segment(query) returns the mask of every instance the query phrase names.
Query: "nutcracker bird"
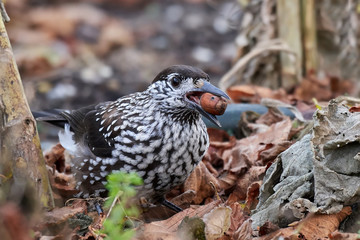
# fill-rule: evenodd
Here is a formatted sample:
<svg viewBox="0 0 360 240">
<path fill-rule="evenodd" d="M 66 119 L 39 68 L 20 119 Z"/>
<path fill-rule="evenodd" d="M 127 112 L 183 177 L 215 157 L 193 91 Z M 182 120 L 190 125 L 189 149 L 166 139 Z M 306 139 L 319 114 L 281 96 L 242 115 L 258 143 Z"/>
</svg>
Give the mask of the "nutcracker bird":
<svg viewBox="0 0 360 240">
<path fill-rule="evenodd" d="M 165 69 L 157 75 L 147 90 L 128 95 L 111 102 L 106 102 L 70 111 L 57 111 L 57 114 L 42 112 L 33 115 L 40 116 L 38 120 L 45 121 L 64 128 L 59 133 L 59 139 L 62 146 L 74 156 L 73 166 L 76 183 L 76 187 L 80 192 L 76 195 L 83 198 L 101 196 L 106 194 L 105 184 L 107 175 L 115 171 L 136 172 L 143 180 L 144 184 L 137 189 L 137 198 L 143 197 L 152 202 L 159 202 L 176 211 L 181 211 L 181 209 L 164 198 L 165 194 L 175 187 L 184 182 L 203 157 L 209 145 L 209 139 L 205 125 L 202 120 L 201 115 L 220 126 L 216 116 L 205 111 L 200 104 L 200 97 L 205 93 L 210 93 L 219 97 L 229 98 L 224 92 L 209 83 L 209 76 L 198 68 L 182 65 L 176 65 Z"/>
</svg>

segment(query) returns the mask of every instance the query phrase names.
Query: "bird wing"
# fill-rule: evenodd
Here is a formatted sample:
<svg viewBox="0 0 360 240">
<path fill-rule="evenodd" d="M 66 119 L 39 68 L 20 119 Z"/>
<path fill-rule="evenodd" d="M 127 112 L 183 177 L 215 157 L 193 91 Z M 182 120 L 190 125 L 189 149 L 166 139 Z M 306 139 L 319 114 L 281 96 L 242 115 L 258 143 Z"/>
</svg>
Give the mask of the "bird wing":
<svg viewBox="0 0 360 240">
<path fill-rule="evenodd" d="M 74 133 L 74 138 L 75 142 L 79 143 L 84 146 L 89 148 L 89 149 L 95 156 L 100 157 L 111 157 L 111 154 L 114 149 L 114 137 L 117 136 L 115 131 L 110 132 L 109 126 L 113 126 L 110 124 L 121 115 L 121 112 L 117 111 L 116 108 L 111 108 L 112 104 L 111 102 L 107 102 L 98 105 L 94 105 L 78 109 L 70 112 L 71 113 L 63 112 L 60 114 L 67 120 L 70 125 L 71 131 L 75 132 Z"/>
</svg>

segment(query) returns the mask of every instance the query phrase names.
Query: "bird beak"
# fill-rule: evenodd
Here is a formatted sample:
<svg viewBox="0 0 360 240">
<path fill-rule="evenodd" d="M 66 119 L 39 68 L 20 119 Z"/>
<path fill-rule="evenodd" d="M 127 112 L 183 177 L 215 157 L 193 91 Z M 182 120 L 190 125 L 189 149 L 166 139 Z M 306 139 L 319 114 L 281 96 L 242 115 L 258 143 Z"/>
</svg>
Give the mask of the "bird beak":
<svg viewBox="0 0 360 240">
<path fill-rule="evenodd" d="M 186 94 L 186 98 L 189 103 L 201 114 L 212 122 L 219 127 L 221 127 L 221 125 L 216 116 L 207 112 L 201 107 L 200 100 L 202 94 L 206 93 L 210 93 L 214 95 L 219 97 L 223 97 L 229 100 L 230 100 L 229 96 L 221 90 L 213 85 L 206 81 L 199 81 L 199 82 L 196 87 L 192 89 Z"/>
</svg>

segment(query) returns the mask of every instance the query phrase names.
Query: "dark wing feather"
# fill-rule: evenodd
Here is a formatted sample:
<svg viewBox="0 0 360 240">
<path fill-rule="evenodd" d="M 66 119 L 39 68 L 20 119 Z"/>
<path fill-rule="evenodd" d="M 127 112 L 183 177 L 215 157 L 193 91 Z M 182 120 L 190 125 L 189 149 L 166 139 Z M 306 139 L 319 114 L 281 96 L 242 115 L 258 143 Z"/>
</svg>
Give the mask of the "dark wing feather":
<svg viewBox="0 0 360 240">
<path fill-rule="evenodd" d="M 108 102 L 97 105 L 94 105 L 82 108 L 69 112 L 71 113 L 64 112 L 60 114 L 66 119 L 70 125 L 71 129 L 74 133 L 74 137 L 76 142 L 83 142 L 84 145 L 89 147 L 89 149 L 95 156 L 102 157 L 111 157 L 111 154 L 114 149 L 114 144 L 113 139 L 105 136 L 100 130 L 102 126 L 101 127 L 102 116 L 99 114 L 104 111 L 103 108 L 108 106 L 111 102 Z"/>
<path fill-rule="evenodd" d="M 122 113 L 110 102 L 106 102 L 98 105 L 92 105 L 76 110 L 70 111 L 58 110 L 54 111 L 32 112 L 37 121 L 44 121 L 59 127 L 63 128 L 66 123 L 70 124 L 70 129 L 74 134 L 74 140 L 81 143 L 85 146 L 88 146 L 90 151 L 96 156 L 101 157 L 111 157 L 111 154 L 114 149 L 114 138 L 119 134 L 119 130 L 114 132 L 114 127 L 112 124 L 114 120 L 120 120 L 119 117 Z M 107 135 L 105 134 L 109 133 L 108 129 L 110 129 L 111 133 Z"/>
<path fill-rule="evenodd" d="M 86 133 L 85 140 L 93 154 L 99 157 L 111 157 L 111 154 L 114 149 L 114 143 L 113 138 L 107 137 L 105 137 L 105 134 L 101 131 L 102 127 L 101 123 L 102 119 L 100 115 L 96 115 L 100 111 L 99 109 L 90 112 L 86 115 L 85 120 Z"/>
</svg>

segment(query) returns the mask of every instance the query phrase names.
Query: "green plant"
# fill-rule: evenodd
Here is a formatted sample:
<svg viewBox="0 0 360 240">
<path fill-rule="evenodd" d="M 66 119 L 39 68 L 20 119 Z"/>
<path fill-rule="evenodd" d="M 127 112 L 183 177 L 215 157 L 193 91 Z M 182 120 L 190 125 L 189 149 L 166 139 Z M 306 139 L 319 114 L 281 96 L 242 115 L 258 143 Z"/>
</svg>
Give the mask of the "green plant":
<svg viewBox="0 0 360 240">
<path fill-rule="evenodd" d="M 142 180 L 136 173 L 130 173 L 118 172 L 109 175 L 107 179 L 108 181 L 106 187 L 109 191 L 109 197 L 105 203 L 105 207 L 110 209 L 107 217 L 103 225 L 102 233 L 104 233 L 107 235 L 106 239 L 117 240 L 130 240 L 133 236 L 135 232 L 130 228 L 126 228 L 127 221 L 131 217 L 137 217 L 139 213 L 138 208 L 130 203 L 129 200 L 136 195 L 136 191 L 134 187 L 142 184 Z"/>
</svg>

